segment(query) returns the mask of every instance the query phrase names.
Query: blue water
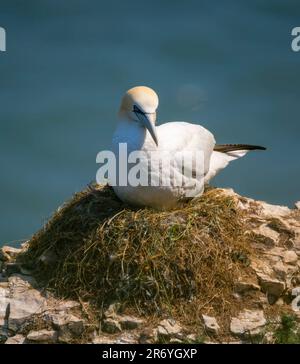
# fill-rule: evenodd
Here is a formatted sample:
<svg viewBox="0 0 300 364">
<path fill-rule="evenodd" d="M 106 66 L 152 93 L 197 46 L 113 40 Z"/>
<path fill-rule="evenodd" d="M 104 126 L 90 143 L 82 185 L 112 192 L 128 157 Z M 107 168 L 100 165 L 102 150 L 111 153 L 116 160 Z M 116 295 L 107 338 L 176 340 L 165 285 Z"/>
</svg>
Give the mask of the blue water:
<svg viewBox="0 0 300 364">
<path fill-rule="evenodd" d="M 300 53 L 291 52 L 291 28 L 300 25 L 300 1 L 215 1 L 143 0 L 116 1 L 0 0 L 0 25 L 7 31 L 7 53 L 0 52 L 0 160 L 1 164 L 0 197 L 0 244 L 17 242 L 31 236 L 63 201 L 95 179 L 97 168 L 95 161 L 97 152 L 109 147 L 116 120 L 116 112 L 123 92 L 132 86 L 143 84 L 154 88 L 160 95 L 159 121 L 184 120 L 200 123 L 212 131 L 219 143 L 245 143 L 260 144 L 268 147 L 268 152 L 255 152 L 232 164 L 214 181 L 215 185 L 234 188 L 239 193 L 274 203 L 291 205 L 300 198 L 299 138 L 300 134 L 299 106 L 300 98 Z"/>
</svg>

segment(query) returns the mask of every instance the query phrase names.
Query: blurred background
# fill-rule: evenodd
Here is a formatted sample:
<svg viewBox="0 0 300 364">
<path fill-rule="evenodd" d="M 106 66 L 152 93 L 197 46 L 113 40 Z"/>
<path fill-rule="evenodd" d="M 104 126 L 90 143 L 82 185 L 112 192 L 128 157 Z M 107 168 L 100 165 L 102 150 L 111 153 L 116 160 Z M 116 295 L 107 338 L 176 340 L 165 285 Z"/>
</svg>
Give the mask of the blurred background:
<svg viewBox="0 0 300 364">
<path fill-rule="evenodd" d="M 254 152 L 233 163 L 212 182 L 217 186 L 234 188 L 238 193 L 273 203 L 292 206 L 300 197 L 299 139 L 300 131 L 299 109 L 300 95 L 300 54 L 291 50 L 291 29 L 300 25 L 300 3 L 296 0 L 245 1 L 155 0 L 106 1 L 60 0 L 0 0 L 0 26 L 5 28 L 7 33 L 7 52 L 0 52 L 0 204 L 0 244 L 19 244 L 20 240 L 29 238 L 50 216 L 63 201 L 95 179 L 98 167 L 95 161 L 98 151 L 109 148 L 120 100 L 124 91 L 135 85 L 147 85 L 155 89 L 160 96 L 159 123 L 174 120 L 192 121 L 203 125 L 213 132 L 218 143 L 242 143 L 261 144 L 268 148 L 267 152 Z"/>
</svg>

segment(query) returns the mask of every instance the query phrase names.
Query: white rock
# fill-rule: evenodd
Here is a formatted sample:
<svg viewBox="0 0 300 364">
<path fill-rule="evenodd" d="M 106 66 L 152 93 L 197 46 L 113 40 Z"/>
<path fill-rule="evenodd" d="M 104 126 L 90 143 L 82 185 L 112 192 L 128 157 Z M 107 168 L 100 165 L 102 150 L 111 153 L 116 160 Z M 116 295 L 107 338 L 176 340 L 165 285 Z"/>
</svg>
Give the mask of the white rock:
<svg viewBox="0 0 300 364">
<path fill-rule="evenodd" d="M 260 290 L 260 286 L 252 282 L 240 281 L 236 283 L 235 288 L 236 293 L 242 294 L 251 291 L 256 291 Z"/>
<path fill-rule="evenodd" d="M 218 334 L 219 330 L 220 330 L 220 326 L 219 326 L 215 317 L 213 317 L 202 314 L 202 317 L 204 324 L 205 329 L 207 332 L 215 335 Z"/>
<path fill-rule="evenodd" d="M 298 251 L 299 254 L 300 250 L 300 228 L 295 230 L 295 234 L 294 245 Z"/>
<path fill-rule="evenodd" d="M 300 294 L 300 287 L 296 287 L 292 289 L 291 295 L 294 297 L 299 296 Z"/>
<path fill-rule="evenodd" d="M 43 343 L 54 343 L 56 342 L 58 337 L 58 333 L 57 332 L 53 330 L 49 330 L 43 329 L 44 330 L 34 331 L 30 331 L 28 335 L 27 336 L 27 340 L 39 343 L 45 342 Z"/>
<path fill-rule="evenodd" d="M 299 210 L 300 210 L 300 201 L 299 201 L 295 203 L 295 208 Z"/>
<path fill-rule="evenodd" d="M 240 196 L 231 188 L 220 188 L 219 190 L 225 195 L 230 197 L 239 198 Z"/>
<path fill-rule="evenodd" d="M 119 336 L 116 339 L 115 343 L 118 344 L 136 344 L 138 342 L 137 337 L 131 334 L 124 332 L 126 333 L 123 333 Z"/>
<path fill-rule="evenodd" d="M 30 244 L 29 245 L 30 241 L 31 240 L 28 240 L 26 241 L 22 243 L 21 242 L 22 252 L 23 250 L 26 251 L 28 249 Z"/>
<path fill-rule="evenodd" d="M 282 298 L 278 298 L 280 299 L 276 300 L 276 305 L 281 306 L 283 306 L 285 303 L 283 299 Z"/>
<path fill-rule="evenodd" d="M 46 303 L 45 299 L 38 290 L 29 287 L 25 284 L 18 282 L 18 284 L 10 289 L 11 298 L 9 300 L 9 311 L 8 326 L 10 330 L 15 331 L 19 330 L 22 325 L 30 318 L 34 315 L 40 313 Z"/>
<path fill-rule="evenodd" d="M 279 247 L 275 247 L 273 248 L 268 251 L 268 255 L 274 256 L 283 257 L 286 250 L 285 248 Z"/>
<path fill-rule="evenodd" d="M 291 304 L 292 309 L 293 311 L 298 313 L 299 311 L 300 313 L 300 295 L 299 295 L 297 296 L 295 297 L 297 298 L 294 298 Z"/>
<path fill-rule="evenodd" d="M 230 331 L 235 335 L 242 336 L 246 334 L 255 335 L 259 334 L 266 323 L 266 320 L 264 316 L 264 312 L 261 310 L 245 310 L 239 313 L 238 317 L 233 317 L 230 324 Z"/>
<path fill-rule="evenodd" d="M 258 227 L 259 228 L 253 229 L 253 232 L 263 239 L 264 243 L 269 246 L 276 245 L 279 241 L 280 234 L 276 231 L 272 229 L 266 224 L 263 224 Z"/>
<path fill-rule="evenodd" d="M 251 261 L 251 267 L 257 274 L 258 275 L 260 274 L 272 276 L 273 270 L 269 265 L 267 260 L 265 258 L 264 260 L 258 259 L 253 258 Z"/>
<path fill-rule="evenodd" d="M 181 344 L 182 342 L 182 340 L 175 338 L 171 338 L 169 342 L 171 344 Z"/>
<path fill-rule="evenodd" d="M 8 246 L 3 246 L 0 250 L 0 260 L 9 261 L 15 258 L 22 250 L 23 249 L 20 249 Z"/>
<path fill-rule="evenodd" d="M 5 323 L 5 319 L 7 315 L 8 311 L 8 306 L 9 302 L 8 297 L 9 297 L 9 293 L 8 289 L 7 289 L 0 287 L 0 328 L 4 327 Z"/>
<path fill-rule="evenodd" d="M 77 337 L 81 335 L 84 329 L 84 323 L 83 319 L 79 318 L 75 315 L 66 313 L 66 312 L 61 311 L 58 313 L 49 313 L 45 315 L 44 320 L 52 323 L 54 327 L 59 333 L 59 341 L 67 343 L 71 341 L 73 337 Z"/>
<path fill-rule="evenodd" d="M 296 264 L 298 260 L 298 257 L 296 253 L 292 250 L 289 250 L 285 252 L 283 256 L 284 263 L 289 264 Z"/>
<path fill-rule="evenodd" d="M 192 334 L 187 335 L 186 338 L 188 341 L 192 343 L 192 342 L 196 342 L 197 340 L 197 335 L 192 333 Z"/>
<path fill-rule="evenodd" d="M 9 276 L 8 279 L 9 285 L 11 290 L 15 291 L 17 290 L 21 292 L 22 291 L 24 291 L 24 289 L 33 288 L 37 287 L 37 283 L 34 277 L 20 274 L 18 273 L 16 273 Z"/>
<path fill-rule="evenodd" d="M 5 342 L 5 344 L 24 344 L 26 339 L 23 335 L 19 334 L 16 335 L 11 337 L 9 337 Z"/>
<path fill-rule="evenodd" d="M 157 335 L 163 337 L 168 338 L 172 338 L 170 337 L 175 336 L 181 333 L 182 329 L 182 328 L 175 320 L 171 319 L 164 319 L 158 324 L 157 331 Z"/>
<path fill-rule="evenodd" d="M 275 272 L 277 277 L 282 280 L 286 280 L 289 269 L 282 261 L 278 261 L 273 267 L 274 271 Z"/>
<path fill-rule="evenodd" d="M 267 332 L 264 336 L 264 343 L 270 344 L 274 344 L 276 341 L 276 340 L 275 336 L 273 332 Z"/>
<path fill-rule="evenodd" d="M 56 311 L 68 311 L 72 309 L 80 306 L 80 303 L 75 301 L 69 300 L 65 300 L 67 301 L 56 302 L 55 306 L 52 308 Z"/>
<path fill-rule="evenodd" d="M 276 279 L 260 273 L 257 273 L 259 283 L 263 291 L 275 297 L 280 297 L 283 292 L 284 292 L 285 288 L 285 283 Z"/>
<path fill-rule="evenodd" d="M 24 322 L 35 314 L 40 312 L 41 309 L 45 303 L 45 299 L 38 290 L 34 289 L 31 284 L 33 279 L 29 277 L 24 278 L 22 275 L 16 275 L 8 278 L 8 288 L 0 288 L 0 323 L 3 323 L 5 313 L 9 313 L 8 318 L 8 328 L 13 331 L 17 331 Z M 9 304 L 9 312 L 6 311 Z"/>
<path fill-rule="evenodd" d="M 284 217 L 288 216 L 291 212 L 291 210 L 287 207 L 286 206 L 274 205 L 269 204 L 263 201 L 257 201 L 261 209 L 261 214 L 267 217 L 277 218 Z"/>
<path fill-rule="evenodd" d="M 116 316 L 117 315 L 121 305 L 118 303 L 113 303 L 109 305 L 109 306 L 104 313 L 104 317 L 108 318 L 112 318 Z"/>
<path fill-rule="evenodd" d="M 113 338 L 106 336 L 97 336 L 93 338 L 92 343 L 93 344 L 115 344 L 116 340 Z"/>
</svg>

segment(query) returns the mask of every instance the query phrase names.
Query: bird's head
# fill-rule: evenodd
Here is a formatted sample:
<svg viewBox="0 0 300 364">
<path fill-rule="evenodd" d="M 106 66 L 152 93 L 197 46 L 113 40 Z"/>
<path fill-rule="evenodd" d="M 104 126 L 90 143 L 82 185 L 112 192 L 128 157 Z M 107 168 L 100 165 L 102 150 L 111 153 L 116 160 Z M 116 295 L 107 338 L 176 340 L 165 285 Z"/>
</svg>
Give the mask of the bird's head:
<svg viewBox="0 0 300 364">
<path fill-rule="evenodd" d="M 158 141 L 156 132 L 155 128 L 156 116 L 156 112 L 159 102 L 158 97 L 154 90 L 148 87 L 142 86 L 138 86 L 128 90 L 123 97 L 122 100 L 119 112 L 119 116 L 135 122 L 139 123 L 148 130 L 152 137 L 156 145 L 158 145 Z"/>
</svg>

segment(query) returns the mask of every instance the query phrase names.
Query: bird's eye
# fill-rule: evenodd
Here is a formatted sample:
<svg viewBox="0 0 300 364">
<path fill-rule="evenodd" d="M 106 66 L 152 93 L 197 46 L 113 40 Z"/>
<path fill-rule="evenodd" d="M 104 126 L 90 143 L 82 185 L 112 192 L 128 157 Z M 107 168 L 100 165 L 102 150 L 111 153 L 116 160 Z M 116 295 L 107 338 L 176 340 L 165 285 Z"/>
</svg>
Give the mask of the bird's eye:
<svg viewBox="0 0 300 364">
<path fill-rule="evenodd" d="M 133 108 L 133 112 L 141 114 L 145 114 L 143 112 L 138 106 L 134 105 Z"/>
</svg>

